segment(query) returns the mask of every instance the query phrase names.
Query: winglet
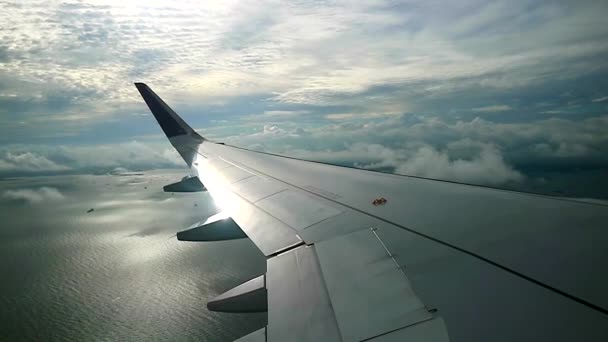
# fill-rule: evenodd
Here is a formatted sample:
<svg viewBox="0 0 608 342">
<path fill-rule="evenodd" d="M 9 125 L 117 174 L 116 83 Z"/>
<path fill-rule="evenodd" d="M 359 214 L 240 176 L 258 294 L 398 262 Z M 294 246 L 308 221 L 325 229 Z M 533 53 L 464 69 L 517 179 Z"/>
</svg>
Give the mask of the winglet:
<svg viewBox="0 0 608 342">
<path fill-rule="evenodd" d="M 168 138 L 183 135 L 188 135 L 201 140 L 205 140 L 185 122 L 155 93 L 144 83 L 135 83 L 136 87 L 164 132 Z"/>
<path fill-rule="evenodd" d="M 206 140 L 193 129 L 180 117 L 157 95 L 144 83 L 135 83 L 135 85 L 154 116 L 171 143 L 189 166 L 191 166 L 196 157 L 198 146 Z"/>
</svg>

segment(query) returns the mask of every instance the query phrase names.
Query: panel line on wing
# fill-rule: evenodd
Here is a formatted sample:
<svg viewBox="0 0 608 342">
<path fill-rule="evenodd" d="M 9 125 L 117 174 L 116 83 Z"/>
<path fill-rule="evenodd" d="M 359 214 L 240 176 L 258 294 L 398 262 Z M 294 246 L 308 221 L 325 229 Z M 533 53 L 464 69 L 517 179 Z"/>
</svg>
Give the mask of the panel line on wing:
<svg viewBox="0 0 608 342">
<path fill-rule="evenodd" d="M 360 342 L 370 341 L 382 336 L 384 336 L 395 332 L 398 331 L 406 329 L 431 321 L 435 319 L 437 319 L 437 317 L 432 317 L 418 322 L 395 329 L 382 333 L 372 337 L 361 340 Z"/>
<path fill-rule="evenodd" d="M 228 160 L 227 160 L 221 156 L 218 156 L 218 158 L 225 162 L 230 164 L 240 169 L 249 173 L 252 173 L 252 170 L 249 170 L 249 169 L 242 166 L 236 163 L 232 162 Z"/>
<path fill-rule="evenodd" d="M 268 259 L 274 257 L 279 256 L 290 251 L 295 249 L 306 244 L 305 243 L 304 241 L 299 241 L 299 242 L 288 246 L 273 253 L 268 255 L 267 258 Z"/>
<path fill-rule="evenodd" d="M 307 226 L 302 228 L 302 230 L 304 230 L 308 228 L 313 226 L 317 226 L 319 224 L 333 219 L 339 216 L 344 214 L 346 212 L 341 212 L 333 216 L 327 217 L 315 223 L 313 223 Z"/>
<path fill-rule="evenodd" d="M 257 201 L 251 203 L 255 203 L 254 204 L 267 198 L 282 192 L 290 190 L 287 188 L 280 190 L 276 192 L 272 193 L 261 198 L 256 200 Z"/>
<path fill-rule="evenodd" d="M 257 177 L 253 174 L 246 176 L 243 178 L 241 178 L 237 180 L 231 182 L 230 184 L 235 184 L 237 183 L 253 177 Z"/>
<path fill-rule="evenodd" d="M 388 255 L 392 260 L 396 267 L 400 270 L 404 277 L 407 282 L 409 283 L 409 279 L 407 277 L 403 268 L 397 261 L 386 245 L 378 235 L 377 232 L 377 228 L 374 227 L 370 228 L 370 229 L 373 234 Z"/>
</svg>

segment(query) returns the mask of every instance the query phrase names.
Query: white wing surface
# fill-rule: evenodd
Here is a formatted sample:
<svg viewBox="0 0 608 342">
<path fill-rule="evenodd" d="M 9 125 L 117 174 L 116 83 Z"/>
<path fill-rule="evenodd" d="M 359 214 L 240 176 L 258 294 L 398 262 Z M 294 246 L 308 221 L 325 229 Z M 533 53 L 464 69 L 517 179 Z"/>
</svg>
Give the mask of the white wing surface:
<svg viewBox="0 0 608 342">
<path fill-rule="evenodd" d="M 232 312 L 268 312 L 268 326 L 243 337 L 242 341 L 608 341 L 608 206 L 421 178 L 394 175 L 307 161 L 253 151 L 210 141 L 200 136 L 180 118 L 144 83 L 135 84 L 170 141 L 191 169 L 191 176 L 169 186 L 169 191 L 209 191 L 224 211 L 178 235 L 179 240 L 208 241 L 245 237 L 250 238 L 267 258 L 267 273 L 224 293 L 207 304 L 210 310 Z"/>
</svg>

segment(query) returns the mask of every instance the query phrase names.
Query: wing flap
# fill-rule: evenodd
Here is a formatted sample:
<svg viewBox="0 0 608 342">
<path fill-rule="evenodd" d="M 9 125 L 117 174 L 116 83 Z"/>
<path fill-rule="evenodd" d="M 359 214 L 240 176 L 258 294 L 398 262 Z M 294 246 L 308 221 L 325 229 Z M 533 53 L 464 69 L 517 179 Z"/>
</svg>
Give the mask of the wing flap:
<svg viewBox="0 0 608 342">
<path fill-rule="evenodd" d="M 267 341 L 266 334 L 266 328 L 262 328 L 238 339 L 234 342 L 265 342 Z"/>
<path fill-rule="evenodd" d="M 302 246 L 268 259 L 267 266 L 268 312 L 268 341 L 341 341 L 339 332 L 315 252 L 314 247 Z"/>
<path fill-rule="evenodd" d="M 207 308 L 211 311 L 244 313 L 251 312 L 267 312 L 267 293 L 265 275 L 261 275 L 242 284 L 216 297 L 207 303 Z"/>
<path fill-rule="evenodd" d="M 401 329 L 387 333 L 365 341 L 384 342 L 401 342 L 405 341 L 412 342 L 445 342 L 449 341 L 444 321 L 440 316 L 429 320 L 423 321 Z"/>
<path fill-rule="evenodd" d="M 339 328 L 344 341 L 361 341 L 391 331 L 403 328 L 432 318 L 433 316 L 413 291 L 405 274 L 373 230 L 369 228 L 320 242 L 315 244 L 315 248 Z"/>
</svg>

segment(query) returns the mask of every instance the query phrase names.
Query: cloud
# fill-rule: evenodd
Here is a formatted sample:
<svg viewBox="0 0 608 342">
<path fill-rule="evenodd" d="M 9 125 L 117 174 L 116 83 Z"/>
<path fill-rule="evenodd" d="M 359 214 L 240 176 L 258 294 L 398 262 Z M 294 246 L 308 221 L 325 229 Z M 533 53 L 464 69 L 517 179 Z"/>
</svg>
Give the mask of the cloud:
<svg viewBox="0 0 608 342">
<path fill-rule="evenodd" d="M 475 108 L 472 109 L 472 111 L 477 112 L 488 112 L 492 113 L 493 112 L 497 112 L 508 111 L 512 109 L 510 106 L 506 105 L 490 105 L 492 106 L 487 106 Z"/>
<path fill-rule="evenodd" d="M 145 143 L 137 141 L 124 142 L 126 143 L 76 146 L 61 146 L 55 151 L 58 155 L 69 159 L 71 164 L 78 168 L 85 169 L 103 168 L 112 169 L 118 167 L 122 167 L 134 170 L 140 169 L 161 168 L 184 166 L 184 162 L 174 150 L 167 142 L 159 143 Z"/>
<path fill-rule="evenodd" d="M 603 102 L 608 101 L 608 96 L 605 96 L 603 97 L 592 99 L 592 102 Z"/>
<path fill-rule="evenodd" d="M 60 137 L 83 136 L 83 129 L 122 119 L 126 113 L 141 113 L 145 109 L 131 82 L 145 80 L 175 106 L 196 108 L 213 103 L 222 103 L 231 117 L 257 114 L 279 118 L 307 110 L 332 119 L 342 119 L 346 113 L 368 116 L 407 112 L 434 111 L 443 102 L 463 108 L 483 109 L 484 103 L 502 103 L 499 93 L 509 91 L 517 92 L 510 99 L 542 91 L 545 97 L 574 84 L 593 83 L 579 81 L 581 77 L 605 78 L 606 69 L 601 67 L 608 51 L 607 30 L 602 14 L 608 9 L 604 2 L 544 3 L 527 0 L 515 4 L 505 1 L 485 3 L 470 0 L 446 4 L 440 8 L 434 2 L 414 1 L 403 4 L 382 1 L 369 3 L 303 1 L 293 4 L 278 4 L 272 1 L 216 2 L 178 2 L 140 6 L 114 1 L 102 1 L 89 4 L 49 3 L 42 12 L 36 2 L 24 2 L 18 6 L 7 6 L 0 19 L 16 31 L 4 37 L 0 53 L 4 68 L 0 75 L 0 92 L 16 96 L 0 97 L 1 125 L 9 128 L 11 143 L 40 136 Z M 211 111 L 196 111 L 196 116 L 202 119 Z M 581 88 L 579 96 L 590 97 L 589 91 Z M 497 105 L 494 110 L 501 110 L 507 105 Z"/>
<path fill-rule="evenodd" d="M 219 139 L 231 144 L 302 158 L 400 173 L 467 182 L 493 185 L 523 182 L 541 170 L 557 172 L 578 172 L 582 170 L 608 169 L 608 116 L 579 120 L 554 118 L 529 122 L 497 123 L 477 117 L 471 120 L 450 121 L 437 117 L 409 115 L 383 117 L 370 120 L 345 119 L 330 125 L 313 125 L 301 127 L 305 134 L 294 134 L 298 127 L 288 123 L 267 125 L 263 131 L 258 130 L 253 133 L 228 136 Z"/>
<path fill-rule="evenodd" d="M 469 183 L 495 185 L 502 184 L 509 182 L 518 182 L 523 180 L 523 175 L 505 162 L 500 152 L 494 147 L 490 145 L 486 145 L 477 156 L 470 160 L 462 159 L 451 160 L 448 152 L 435 150 L 431 147 L 423 147 L 417 150 L 413 156 L 402 163 L 396 165 L 396 173 L 409 175 L 413 175 L 437 179 L 449 180 Z"/>
<path fill-rule="evenodd" d="M 19 201 L 26 202 L 30 204 L 37 204 L 42 202 L 63 200 L 65 198 L 63 194 L 57 189 L 52 187 L 42 187 L 34 189 L 29 189 L 7 190 L 3 192 L 2 198 L 11 201 Z"/>
<path fill-rule="evenodd" d="M 546 172 L 575 174 L 608 169 L 608 116 L 593 117 L 582 120 L 553 118 L 531 122 L 495 122 L 477 117 L 471 120 L 449 120 L 439 117 L 412 114 L 385 116 L 364 120 L 349 117 L 331 124 L 320 124 L 313 122 L 307 124 L 285 121 L 270 123 L 246 121 L 235 130 L 230 124 L 227 131 L 216 131 L 214 139 L 238 146 L 301 158 L 383 171 L 463 182 L 526 189 L 525 184 L 537 182 L 536 191 L 551 190 L 561 187 Z M 159 138 L 115 144 L 80 146 L 58 146 L 10 145 L 2 148 L 5 154 L 20 155 L 27 153 L 42 157 L 50 162 L 70 168 L 64 172 L 87 173 L 107 173 L 119 168 L 133 170 L 184 167 L 184 163 L 164 138 Z M 19 174 L 5 172 L 4 176 Z"/>
<path fill-rule="evenodd" d="M 582 120 L 552 118 L 533 122 L 499 123 L 480 118 L 452 121 L 440 117 L 417 115 L 391 115 L 367 119 L 345 118 L 330 124 L 309 123 L 305 124 L 287 121 L 273 122 L 272 118 L 258 122 L 243 121 L 241 126 L 228 125 L 228 131 L 216 131 L 212 138 L 234 145 L 308 159 L 427 177 L 493 185 L 521 182 L 540 169 L 573 171 L 608 167 L 608 116 L 594 117 Z M 184 167 L 183 161 L 163 137 L 152 139 L 114 144 L 63 146 L 9 145 L 0 149 L 6 157 L 2 161 L 11 161 L 11 167 L 0 169 L 2 175 L 16 175 L 34 170 L 45 170 L 49 173 L 112 172 L 116 167 L 132 170 Z M 39 162 L 16 163 L 15 160 L 35 160 Z"/>
<path fill-rule="evenodd" d="M 389 147 L 377 144 L 356 143 L 343 150 L 332 152 L 312 152 L 300 150 L 296 152 L 297 155 L 308 159 L 338 161 L 361 168 L 385 171 L 399 174 L 468 183 L 491 185 L 502 185 L 507 183 L 520 182 L 524 180 L 524 175 L 506 162 L 500 151 L 493 145 L 470 141 L 466 143 L 476 146 L 469 151 L 463 153 L 460 141 L 440 151 L 430 145 L 418 144 L 401 148 Z"/>
<path fill-rule="evenodd" d="M 381 113 L 334 113 L 325 115 L 324 117 L 329 120 L 342 120 L 363 119 L 370 119 L 399 114 L 401 113 L 389 112 L 383 112 Z"/>
<path fill-rule="evenodd" d="M 220 138 L 229 143 L 242 146 L 249 146 L 255 144 L 263 144 L 274 151 L 285 152 L 296 150 L 323 151 L 336 151 L 357 143 L 374 144 L 397 148 L 417 147 L 421 144 L 428 145 L 440 150 L 446 147 L 463 149 L 464 143 L 454 144 L 465 139 L 495 146 L 512 158 L 521 153 L 525 153 L 532 157 L 565 157 L 564 151 L 566 146 L 585 145 L 585 149 L 579 148 L 569 155 L 592 159 L 605 160 L 602 156 L 608 151 L 608 116 L 596 117 L 581 120 L 553 118 L 531 122 L 521 122 L 503 123 L 490 121 L 477 117 L 470 120 L 447 120 L 439 117 L 410 115 L 401 115 L 377 118 L 373 120 L 346 120 L 328 125 L 312 125 L 302 127 L 308 135 L 304 136 L 292 134 L 298 125 L 286 123 L 267 124 L 257 123 L 258 131 L 252 129 L 249 134 L 227 135 Z M 533 147 L 539 144 L 545 144 L 548 148 L 542 151 L 534 151 Z M 259 125 L 265 128 L 259 133 Z"/>
<path fill-rule="evenodd" d="M 607 206 L 608 206 L 608 200 L 597 199 L 593 198 L 565 198 L 568 199 L 573 199 L 579 201 L 585 202 L 602 205 Z"/>
<path fill-rule="evenodd" d="M 297 120 L 299 117 L 308 113 L 308 111 L 302 110 L 269 110 L 265 111 L 261 114 L 246 115 L 241 117 L 240 120 L 245 121 L 257 122 L 262 121 L 270 121 L 268 120 L 277 121 L 286 121 Z M 224 123 L 228 121 L 224 121 Z"/>
<path fill-rule="evenodd" d="M 111 172 L 117 168 L 123 168 L 133 170 L 184 167 L 184 162 L 174 149 L 166 141 L 160 142 L 145 142 L 132 141 L 128 142 L 112 144 L 51 146 L 41 145 L 8 145 L 0 148 L 0 155 L 4 152 L 4 157 L 0 158 L 0 175 L 11 176 L 20 176 L 26 174 L 49 174 L 99 172 Z"/>
<path fill-rule="evenodd" d="M 306 113 L 306 111 L 297 111 L 277 110 L 274 110 L 270 111 L 265 111 L 263 115 L 269 117 L 279 117 L 290 116 L 288 117 L 299 115 Z"/>
<path fill-rule="evenodd" d="M 608 27 L 604 21 L 608 3 L 600 1 L 552 2 L 525 0 L 516 2 L 468 0 L 437 5 L 434 1 L 415 0 L 406 2 L 376 1 L 367 3 L 303 1 L 288 4 L 271 1 L 150 3 L 142 7 L 119 1 L 96 1 L 90 4 L 61 2 L 46 4 L 43 12 L 37 3 L 27 1 L 0 11 L 0 21 L 15 29 L 2 39 L 0 82 L 0 174 L 31 172 L 101 172 L 118 167 L 137 169 L 183 166 L 168 143 L 146 138 L 160 132 L 131 82 L 145 81 L 203 135 L 242 146 L 348 164 L 379 165 L 391 172 L 403 167 L 410 171 L 429 175 L 423 156 L 443 171 L 439 176 L 493 182 L 482 173 L 493 169 L 501 182 L 517 182 L 516 171 L 526 180 L 537 170 L 600 169 L 607 167 L 606 110 L 600 89 L 608 88 Z"/>
<path fill-rule="evenodd" d="M 11 172 L 15 171 L 34 172 L 53 172 L 70 170 L 70 168 L 55 162 L 43 156 L 30 152 L 14 153 L 6 152 L 0 159 L 0 172 Z"/>
</svg>

